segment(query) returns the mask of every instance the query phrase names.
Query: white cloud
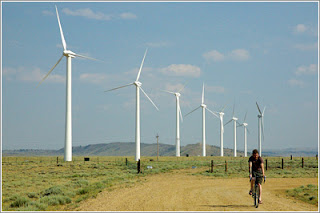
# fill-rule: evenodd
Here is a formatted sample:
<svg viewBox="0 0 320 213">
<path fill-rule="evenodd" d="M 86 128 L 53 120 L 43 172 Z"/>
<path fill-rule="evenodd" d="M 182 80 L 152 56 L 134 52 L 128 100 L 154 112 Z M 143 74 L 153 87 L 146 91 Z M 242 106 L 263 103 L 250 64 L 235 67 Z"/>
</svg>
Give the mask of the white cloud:
<svg viewBox="0 0 320 213">
<path fill-rule="evenodd" d="M 147 42 L 146 45 L 150 47 L 154 47 L 157 48 L 161 47 L 165 47 L 169 46 L 169 43 L 167 42 Z"/>
<path fill-rule="evenodd" d="M 137 17 L 135 14 L 128 12 L 124 13 L 121 13 L 120 16 L 121 19 L 136 19 Z"/>
<path fill-rule="evenodd" d="M 203 54 L 203 56 L 206 60 L 211 61 L 211 60 L 216 62 L 217 61 L 221 61 L 225 59 L 225 56 L 223 54 L 216 50 L 211 50 L 213 51 L 210 51 L 206 53 Z"/>
<path fill-rule="evenodd" d="M 41 71 L 41 69 L 39 68 L 28 69 L 24 67 L 14 68 L 7 67 L 9 68 L 3 68 L 3 73 L 6 78 L 6 79 L 11 80 L 21 81 L 28 82 L 40 82 L 46 74 L 45 72 Z M 65 82 L 65 76 L 54 74 L 51 73 L 47 78 L 45 81 L 50 82 L 61 83 Z"/>
<path fill-rule="evenodd" d="M 250 57 L 250 55 L 248 51 L 244 49 L 234 49 L 236 50 L 232 50 L 229 56 L 234 60 L 241 61 L 245 61 L 249 59 Z"/>
<path fill-rule="evenodd" d="M 304 88 L 305 84 L 303 81 L 295 79 L 291 79 L 289 80 L 288 81 L 289 85 L 293 86 L 297 86 L 302 88 L 303 86 Z"/>
<path fill-rule="evenodd" d="M 315 43 L 311 44 L 298 44 L 294 45 L 294 48 L 304 51 L 312 50 L 316 50 L 318 49 L 318 45 L 316 41 Z"/>
<path fill-rule="evenodd" d="M 188 64 L 173 64 L 169 66 L 164 68 L 161 68 L 160 71 L 161 72 L 166 75 L 175 76 L 184 76 L 195 77 L 199 77 L 201 73 L 201 69 L 199 67 Z"/>
<path fill-rule="evenodd" d="M 106 74 L 98 73 L 85 73 L 80 75 L 80 79 L 81 81 L 90 83 L 97 84 L 106 83 L 109 78 Z"/>
<path fill-rule="evenodd" d="M 230 52 L 226 54 L 224 54 L 216 50 L 214 50 L 204 53 L 203 56 L 206 60 L 210 62 L 211 61 L 215 62 L 231 60 L 234 61 L 245 61 L 249 59 L 250 58 L 250 54 L 248 50 L 244 49 L 235 49 Z"/>
<path fill-rule="evenodd" d="M 294 27 L 294 32 L 299 33 L 303 33 L 307 31 L 308 27 L 306 25 L 302 24 L 299 24 Z"/>
<path fill-rule="evenodd" d="M 48 16 L 53 16 L 54 14 L 52 11 L 44 10 L 43 9 L 42 14 Z"/>
<path fill-rule="evenodd" d="M 317 65 L 315 64 L 311 64 L 308 66 L 302 66 L 298 67 L 295 73 L 297 75 L 302 75 L 306 74 L 309 75 L 313 75 L 317 73 Z"/>
<path fill-rule="evenodd" d="M 101 12 L 94 12 L 89 8 L 73 10 L 67 9 L 69 8 L 65 8 L 61 11 L 68 15 L 75 16 L 80 16 L 85 17 L 89 19 L 103 20 L 107 21 L 111 20 L 112 16 L 107 14 L 105 14 Z"/>
<path fill-rule="evenodd" d="M 67 15 L 76 16 L 81 16 L 90 19 L 100 20 L 105 21 L 109 21 L 113 19 L 114 18 L 129 20 L 132 19 L 137 19 L 137 15 L 133 14 L 134 13 L 127 12 L 121 13 L 117 15 L 106 14 L 102 12 L 95 12 L 88 8 L 73 10 L 66 8 L 65 8 L 61 11 Z"/>
<path fill-rule="evenodd" d="M 180 83 L 176 84 L 172 84 L 168 83 L 167 85 L 166 83 L 165 90 L 173 92 L 177 92 L 182 88 L 183 88 L 184 85 Z"/>
<path fill-rule="evenodd" d="M 225 88 L 220 86 L 205 86 L 205 90 L 208 92 L 219 93 L 224 93 L 225 92 Z"/>
</svg>

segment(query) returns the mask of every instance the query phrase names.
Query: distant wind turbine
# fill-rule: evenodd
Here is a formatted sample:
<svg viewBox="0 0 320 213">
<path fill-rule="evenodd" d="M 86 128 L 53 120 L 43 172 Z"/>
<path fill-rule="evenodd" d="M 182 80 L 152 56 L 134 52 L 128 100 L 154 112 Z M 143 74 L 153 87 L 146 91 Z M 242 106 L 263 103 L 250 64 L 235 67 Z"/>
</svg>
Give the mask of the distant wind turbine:
<svg viewBox="0 0 320 213">
<path fill-rule="evenodd" d="M 247 111 L 246 113 L 243 121 L 244 122 L 237 127 L 242 126 L 244 127 L 244 147 L 245 157 L 247 157 L 247 132 L 250 133 L 248 129 L 247 128 L 248 124 L 244 121 L 246 121 Z"/>
<path fill-rule="evenodd" d="M 232 121 L 234 121 L 234 157 L 238 156 L 237 155 L 237 151 L 236 136 L 236 128 L 237 122 L 239 125 L 239 122 L 237 120 L 239 119 L 234 116 L 234 112 L 235 104 L 233 107 L 233 116 L 231 120 L 230 120 L 225 124 L 224 125 L 224 126 L 231 122 Z"/>
<path fill-rule="evenodd" d="M 179 113 L 180 115 L 181 120 L 183 123 L 183 119 L 180 106 L 180 98 L 181 94 L 180 93 L 184 88 L 186 84 L 177 92 L 174 92 L 165 90 L 161 90 L 163 91 L 172 94 L 174 94 L 176 98 L 176 156 L 179 157 L 180 157 L 180 124 Z"/>
<path fill-rule="evenodd" d="M 224 129 L 223 120 L 224 112 L 223 112 L 226 106 L 224 106 L 220 112 L 212 111 L 215 112 L 215 113 L 220 115 L 219 116 L 218 118 L 220 119 L 220 156 L 224 156 L 223 139 Z"/>
<path fill-rule="evenodd" d="M 185 117 L 195 111 L 201 107 L 202 107 L 202 138 L 203 152 L 203 156 L 206 156 L 206 142 L 205 125 L 205 111 L 206 109 L 215 116 L 218 117 L 215 113 L 208 109 L 206 105 L 204 103 L 204 85 L 203 83 L 202 98 L 202 102 L 200 106 L 190 112 L 185 115 Z"/>
<path fill-rule="evenodd" d="M 54 69 L 60 62 L 64 56 L 66 57 L 67 61 L 66 84 L 66 120 L 65 133 L 64 160 L 67 161 L 72 161 L 72 110 L 71 112 L 72 106 L 72 86 L 71 88 L 72 78 L 71 59 L 76 57 L 80 57 L 92 60 L 96 60 L 96 59 L 85 56 L 78 54 L 75 53 L 67 49 L 66 41 L 65 40 L 60 22 L 58 11 L 56 6 L 56 13 L 58 21 L 63 49 L 64 49 L 62 55 L 57 62 L 43 78 L 39 84 L 38 83 L 38 87 L 50 74 Z"/>
<path fill-rule="evenodd" d="M 146 50 L 143 59 L 141 63 L 139 71 L 136 79 L 135 82 L 122 86 L 105 91 L 106 92 L 110 91 L 115 90 L 129 86 L 134 85 L 136 86 L 136 132 L 135 136 L 136 146 L 136 154 L 135 159 L 137 162 L 140 158 L 140 89 L 143 93 L 157 110 L 159 110 L 157 106 L 154 103 L 144 91 L 141 86 L 142 84 L 143 83 L 139 82 L 139 79 L 143 65 L 147 52 L 147 48 Z"/>
<path fill-rule="evenodd" d="M 264 141 L 264 127 L 263 122 L 264 124 L 263 119 L 265 110 L 265 106 L 263 111 L 262 113 L 257 102 L 256 103 L 259 113 L 258 116 L 258 145 L 259 155 L 262 156 L 261 148 L 262 150 L 261 143 L 261 134 L 263 138 Z M 261 133 L 262 131 L 262 135 Z"/>
</svg>

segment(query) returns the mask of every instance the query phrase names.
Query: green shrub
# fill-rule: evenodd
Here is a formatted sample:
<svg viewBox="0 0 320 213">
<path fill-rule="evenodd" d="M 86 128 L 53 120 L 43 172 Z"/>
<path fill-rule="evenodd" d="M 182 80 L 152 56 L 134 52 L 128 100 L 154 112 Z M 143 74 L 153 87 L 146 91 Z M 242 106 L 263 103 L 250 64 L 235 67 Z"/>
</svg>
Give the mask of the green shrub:
<svg viewBox="0 0 320 213">
<path fill-rule="evenodd" d="M 34 192 L 31 192 L 27 193 L 27 196 L 30 198 L 37 198 L 38 197 L 36 193 Z"/>
<path fill-rule="evenodd" d="M 23 197 L 18 197 L 15 201 L 10 204 L 10 207 L 21 207 L 27 205 L 29 201 L 27 198 Z"/>
<path fill-rule="evenodd" d="M 64 194 L 62 190 L 59 186 L 54 186 L 52 187 L 51 187 L 45 190 L 44 191 L 42 194 L 43 196 L 58 195 L 62 195 Z"/>
<path fill-rule="evenodd" d="M 68 196 L 57 195 L 53 195 L 51 196 L 47 196 L 40 199 L 41 204 L 42 203 L 45 203 L 52 206 L 58 205 L 62 205 L 66 204 L 71 203 L 71 198 L 67 197 Z"/>
</svg>

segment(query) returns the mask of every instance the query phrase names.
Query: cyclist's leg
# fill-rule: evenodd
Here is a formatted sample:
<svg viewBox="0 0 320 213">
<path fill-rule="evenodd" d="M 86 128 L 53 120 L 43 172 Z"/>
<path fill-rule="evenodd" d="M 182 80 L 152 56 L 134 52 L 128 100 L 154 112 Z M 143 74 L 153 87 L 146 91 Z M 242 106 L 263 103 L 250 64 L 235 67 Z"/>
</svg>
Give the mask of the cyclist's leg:
<svg viewBox="0 0 320 213">
<path fill-rule="evenodd" d="M 251 195 L 253 190 L 253 187 L 255 182 L 255 178 L 253 176 L 251 179 L 250 188 L 250 192 L 248 193 Z M 250 193 L 251 193 L 251 194 L 250 194 Z"/>
<path fill-rule="evenodd" d="M 261 203 L 262 187 L 262 186 L 259 182 L 259 191 L 260 189 L 259 198 L 259 203 Z"/>
</svg>

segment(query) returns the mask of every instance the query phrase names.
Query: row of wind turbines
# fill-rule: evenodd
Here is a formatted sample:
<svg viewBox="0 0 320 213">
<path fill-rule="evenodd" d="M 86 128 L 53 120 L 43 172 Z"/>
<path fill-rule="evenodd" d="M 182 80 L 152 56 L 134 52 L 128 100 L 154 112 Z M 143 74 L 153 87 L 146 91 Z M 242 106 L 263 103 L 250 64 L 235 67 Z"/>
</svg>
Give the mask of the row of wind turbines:
<svg viewBox="0 0 320 213">
<path fill-rule="evenodd" d="M 42 79 L 38 86 L 45 80 L 60 62 L 65 55 L 67 64 L 66 71 L 66 106 L 65 129 L 64 161 L 72 161 L 72 113 L 71 109 L 72 103 L 72 90 L 71 92 L 72 79 L 71 58 L 80 57 L 92 60 L 98 60 L 93 58 L 92 58 L 75 53 L 67 49 L 67 45 L 64 36 L 60 21 L 58 10 L 56 6 L 56 12 L 63 49 L 62 55 L 56 63 Z M 223 156 L 223 142 L 224 126 L 234 120 L 234 156 L 236 156 L 236 132 L 237 124 L 244 127 L 245 135 L 245 156 L 247 156 L 247 135 L 246 137 L 247 130 L 246 126 L 249 125 L 244 121 L 241 125 L 237 120 L 239 119 L 234 116 L 234 108 L 233 111 L 233 118 L 225 124 L 223 124 L 224 108 L 219 112 L 210 111 L 204 103 L 204 85 L 203 83 L 202 94 L 202 101 L 200 106 L 185 115 L 185 117 L 201 107 L 202 109 L 202 132 L 203 156 L 206 156 L 205 116 L 205 110 L 207 110 L 216 117 L 220 119 L 220 155 Z M 138 73 L 136 80 L 134 82 L 121 86 L 105 91 L 107 92 L 130 86 L 134 85 L 136 88 L 136 119 L 135 134 L 136 152 L 135 159 L 137 162 L 140 158 L 140 89 L 147 98 L 158 111 L 159 109 L 142 88 L 142 84 L 139 80 L 141 72 L 148 49 L 147 49 L 144 54 Z M 180 157 L 180 119 L 183 121 L 180 105 L 180 92 L 184 89 L 185 84 L 179 91 L 175 92 L 163 90 L 165 92 L 175 95 L 176 99 L 176 156 Z M 263 136 L 263 119 L 265 108 L 262 113 L 258 105 L 256 102 L 259 113 L 258 118 L 258 148 L 261 156 L 261 136 Z"/>
</svg>

